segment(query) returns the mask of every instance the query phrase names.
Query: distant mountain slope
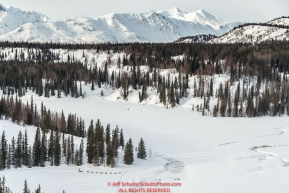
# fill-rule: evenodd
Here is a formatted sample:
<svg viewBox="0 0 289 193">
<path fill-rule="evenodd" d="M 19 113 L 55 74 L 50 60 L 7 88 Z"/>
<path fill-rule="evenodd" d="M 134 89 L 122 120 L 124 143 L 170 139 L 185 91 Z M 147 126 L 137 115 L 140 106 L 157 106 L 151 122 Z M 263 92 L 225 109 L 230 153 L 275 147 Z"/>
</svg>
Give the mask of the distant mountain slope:
<svg viewBox="0 0 289 193">
<path fill-rule="evenodd" d="M 0 19 L 0 26 L 6 26 L 2 33 L 0 33 L 0 41 L 8 40 L 9 41 L 51 42 L 84 43 L 121 42 L 172 42 L 181 37 L 205 34 L 221 35 L 227 32 L 234 27 L 243 23 L 237 22 L 227 22 L 202 10 L 190 13 L 183 12 L 177 8 L 165 11 L 156 12 L 151 10 L 145 13 L 135 14 L 109 14 L 95 18 L 91 17 L 74 17 L 66 19 L 62 21 L 54 21 L 41 14 L 34 12 L 24 12 L 15 8 L 6 9 L 5 7 L 1 6 L 4 9 L 0 12 L 6 19 Z M 8 16 L 13 14 L 13 10 L 17 10 L 19 16 L 7 20 Z"/>
<path fill-rule="evenodd" d="M 248 43 L 261 42 L 273 40 L 289 40 L 289 17 L 281 17 L 283 18 L 278 18 L 268 22 L 264 23 L 259 23 L 245 24 L 235 28 L 227 33 L 219 37 L 213 39 L 208 42 L 211 43 Z"/>
<path fill-rule="evenodd" d="M 180 43 L 200 43 L 205 42 L 209 40 L 217 37 L 217 36 L 209 34 L 210 35 L 200 35 L 192 36 L 182 37 L 175 41 L 173 42 Z"/>
<path fill-rule="evenodd" d="M 284 17 L 277 18 L 272 20 L 266 23 L 271 24 L 275 24 L 280 25 L 289 26 L 289 17 L 288 17 L 282 16 Z"/>
<path fill-rule="evenodd" d="M 227 31 L 228 31 L 234 27 L 239 25 L 243 23 L 239 22 L 228 22 L 221 19 L 217 17 L 212 15 L 204 10 L 199 10 L 195 12 L 189 13 L 183 12 L 177 8 L 172 8 L 174 9 L 163 11 L 162 11 L 157 12 L 167 17 L 190 22 L 197 23 L 205 25 L 209 25 L 211 27 L 215 30 L 219 31 L 221 33 L 216 33 L 213 35 L 221 35 Z"/>
<path fill-rule="evenodd" d="M 22 25 L 28 23 L 34 23 L 32 24 L 38 23 L 42 23 L 50 20 L 48 17 L 40 13 L 38 13 L 34 11 L 23 11 L 17 8 L 9 7 L 11 8 L 6 8 L 0 4 L 0 35 L 2 35 L 12 31 L 16 29 Z"/>
</svg>

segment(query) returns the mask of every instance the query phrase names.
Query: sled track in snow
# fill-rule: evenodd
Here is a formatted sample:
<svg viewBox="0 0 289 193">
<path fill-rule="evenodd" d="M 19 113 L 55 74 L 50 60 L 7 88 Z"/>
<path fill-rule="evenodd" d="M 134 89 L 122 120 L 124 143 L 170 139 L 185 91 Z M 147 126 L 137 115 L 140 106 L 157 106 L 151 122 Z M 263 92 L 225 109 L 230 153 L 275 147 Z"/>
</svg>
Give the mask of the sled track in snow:
<svg viewBox="0 0 289 193">
<path fill-rule="evenodd" d="M 269 148 L 275 148 L 280 147 L 289 146 L 289 145 L 263 145 L 259 146 L 256 146 L 250 149 L 258 153 L 266 154 L 264 155 L 256 156 L 257 158 L 258 156 L 261 161 L 266 160 L 270 158 L 272 159 L 273 158 L 279 159 L 283 164 L 283 167 L 287 167 L 289 166 L 289 162 L 285 161 L 282 157 L 278 156 L 278 154 L 264 151 L 264 149 Z M 281 132 L 279 135 L 284 135 L 286 133 L 286 129 L 277 129 L 282 131 Z M 261 170 L 265 169 L 263 166 Z M 269 166 L 267 167 L 271 167 L 273 166 Z"/>
<path fill-rule="evenodd" d="M 174 174 L 178 174 L 182 172 L 184 166 L 183 162 L 177 160 L 173 158 L 167 158 L 160 155 L 155 155 L 155 157 L 161 158 L 167 160 L 168 162 L 164 165 L 164 169 L 166 169 L 162 172 L 166 172 L 169 171 L 173 173 Z M 140 171 L 150 169 L 148 168 L 153 168 L 154 166 L 151 167 L 146 168 L 130 171 L 125 173 L 121 175 L 121 176 L 119 180 L 120 184 L 122 183 L 124 176 L 131 173 Z M 120 191 L 118 190 L 122 187 L 121 185 L 117 187 L 117 193 Z M 180 180 L 180 178 L 175 178 L 175 180 Z M 161 179 L 157 179 L 155 180 L 161 181 Z M 157 176 L 157 173 L 156 175 L 151 176 L 149 177 Z"/>
</svg>

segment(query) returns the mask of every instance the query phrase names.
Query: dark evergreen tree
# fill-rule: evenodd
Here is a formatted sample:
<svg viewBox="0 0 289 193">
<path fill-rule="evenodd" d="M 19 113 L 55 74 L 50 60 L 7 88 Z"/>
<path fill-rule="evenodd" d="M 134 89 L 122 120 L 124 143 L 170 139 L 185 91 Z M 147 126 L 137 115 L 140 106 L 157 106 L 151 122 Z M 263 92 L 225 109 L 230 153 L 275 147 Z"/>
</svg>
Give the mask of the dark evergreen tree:
<svg viewBox="0 0 289 193">
<path fill-rule="evenodd" d="M 82 165 L 80 164 L 79 155 L 79 149 L 76 149 L 74 157 L 74 165 L 78 166 Z"/>
<path fill-rule="evenodd" d="M 67 140 L 64 136 L 64 134 L 62 134 L 62 155 L 63 159 L 66 159 L 67 153 Z"/>
<path fill-rule="evenodd" d="M 138 148 L 137 158 L 142 159 L 146 159 L 147 156 L 145 144 L 142 138 L 141 139 L 139 143 Z"/>
<path fill-rule="evenodd" d="M 54 150 L 53 155 L 54 153 L 53 159 L 54 157 L 54 162 L 55 166 L 59 166 L 61 163 L 61 150 L 60 139 L 60 135 L 58 131 L 57 130 L 54 142 Z"/>
<path fill-rule="evenodd" d="M 133 164 L 134 160 L 134 155 L 133 151 L 134 149 L 131 138 L 130 138 L 125 147 L 124 155 L 123 160 L 124 164 L 130 165 Z"/>
<path fill-rule="evenodd" d="M 83 161 L 84 147 L 84 142 L 82 138 L 81 141 L 79 151 L 79 165 L 83 165 Z"/>
<path fill-rule="evenodd" d="M 36 132 L 33 145 L 33 166 L 39 166 L 40 164 L 41 148 L 41 136 L 39 126 L 36 131 Z"/>
<path fill-rule="evenodd" d="M 70 145 L 71 159 L 71 163 L 74 163 L 74 156 L 75 152 L 74 143 L 74 138 L 72 134 L 71 136 Z"/>
<path fill-rule="evenodd" d="M 113 154 L 112 147 L 111 146 L 111 142 L 109 141 L 106 146 L 106 164 L 107 166 L 111 166 L 111 160 L 114 159 Z"/>
<path fill-rule="evenodd" d="M 47 138 L 45 132 L 42 132 L 42 136 L 40 152 L 40 158 L 39 163 L 41 167 L 45 167 L 45 161 L 48 161 L 47 150 L 48 150 L 47 145 Z"/>
<path fill-rule="evenodd" d="M 71 155 L 72 157 L 71 150 L 71 144 L 70 137 L 68 137 L 67 142 L 67 150 L 66 163 L 68 166 L 71 162 Z"/>
<path fill-rule="evenodd" d="M 12 152 L 11 153 L 12 149 L 11 151 L 11 146 L 9 143 L 8 148 L 8 152 L 7 161 L 6 168 L 9 169 L 10 169 L 10 168 L 12 164 L 11 156 Z"/>
<path fill-rule="evenodd" d="M 3 131 L 1 139 L 1 145 L 0 143 L 1 150 L 0 155 L 1 153 L 1 161 L 0 166 L 1 164 L 0 170 L 5 168 L 7 167 L 6 163 L 9 158 L 8 157 L 8 149 L 7 142 L 5 134 L 5 131 Z"/>
<path fill-rule="evenodd" d="M 23 165 L 28 166 L 29 153 L 28 150 L 29 152 L 28 147 L 28 141 L 27 130 L 25 130 L 24 138 L 23 143 L 23 160 L 22 158 Z"/>
<path fill-rule="evenodd" d="M 11 163 L 14 167 L 15 165 L 15 150 L 16 148 L 15 141 L 14 137 L 12 137 L 11 144 Z"/>
<path fill-rule="evenodd" d="M 120 137 L 119 144 L 121 147 L 124 147 L 124 143 L 123 130 L 121 129 L 120 133 Z"/>
<path fill-rule="evenodd" d="M 110 126 L 110 124 L 108 124 L 106 128 L 105 135 L 105 140 L 107 146 L 109 142 L 110 144 L 111 140 Z"/>
<path fill-rule="evenodd" d="M 25 178 L 24 184 L 23 193 L 30 193 L 29 187 L 28 186 L 27 181 Z"/>
<path fill-rule="evenodd" d="M 113 155 L 116 159 L 118 155 L 119 141 L 119 130 L 117 125 L 116 128 L 113 132 L 112 140 L 111 144 L 112 142 L 112 147 Z"/>
<path fill-rule="evenodd" d="M 55 152 L 54 148 L 55 140 L 54 136 L 54 132 L 52 131 L 50 131 L 50 135 L 48 147 L 48 160 L 50 161 L 50 165 L 53 166 L 54 164 L 54 150 Z"/>
<path fill-rule="evenodd" d="M 40 183 L 38 187 L 35 191 L 35 193 L 42 193 L 41 190 L 41 188 Z"/>
<path fill-rule="evenodd" d="M 210 95 L 212 98 L 213 94 L 213 78 L 211 78 L 210 81 Z"/>
<path fill-rule="evenodd" d="M 20 130 L 19 132 L 16 144 L 15 155 L 15 168 L 18 168 L 22 166 L 22 157 L 23 153 L 22 148 L 23 138 L 22 133 Z"/>
</svg>

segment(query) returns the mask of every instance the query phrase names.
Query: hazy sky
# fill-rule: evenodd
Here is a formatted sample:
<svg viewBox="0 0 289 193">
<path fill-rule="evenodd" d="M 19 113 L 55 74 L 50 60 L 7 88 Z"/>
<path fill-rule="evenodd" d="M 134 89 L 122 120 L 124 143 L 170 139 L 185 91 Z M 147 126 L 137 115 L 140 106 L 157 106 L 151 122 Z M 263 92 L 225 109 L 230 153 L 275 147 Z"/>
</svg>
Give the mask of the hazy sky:
<svg viewBox="0 0 289 193">
<path fill-rule="evenodd" d="M 289 17 L 289 0 L 1 0 L 1 4 L 7 7 L 11 6 L 19 8 L 23 10 L 34 10 L 45 14 L 52 19 L 60 20 L 72 16 L 100 16 L 109 13 L 141 13 L 151 9 L 156 11 L 170 9 L 174 7 L 177 7 L 183 11 L 188 12 L 192 12 L 201 9 L 205 10 L 213 15 L 217 16 L 227 21 L 258 22 L 264 22 L 284 15 Z"/>
</svg>

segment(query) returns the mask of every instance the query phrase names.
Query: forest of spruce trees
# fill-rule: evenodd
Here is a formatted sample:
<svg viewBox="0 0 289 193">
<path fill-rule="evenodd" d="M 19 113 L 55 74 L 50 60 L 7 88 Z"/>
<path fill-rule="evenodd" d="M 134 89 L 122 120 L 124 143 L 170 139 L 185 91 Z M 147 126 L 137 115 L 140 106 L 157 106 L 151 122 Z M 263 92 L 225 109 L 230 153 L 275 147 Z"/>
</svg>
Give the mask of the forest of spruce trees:
<svg viewBox="0 0 289 193">
<path fill-rule="evenodd" d="M 29 90 L 43 97 L 58 96 L 85 97 L 85 93 L 82 88 L 82 83 L 91 85 L 91 91 L 104 85 L 109 85 L 114 89 L 121 89 L 123 100 L 128 97 L 130 88 L 139 91 L 139 101 L 141 102 L 147 98 L 147 87 L 156 87 L 159 95 L 159 101 L 166 107 L 174 107 L 180 103 L 180 99 L 185 98 L 191 94 L 205 100 L 202 104 L 191 108 L 200 111 L 204 115 L 236 117 L 242 116 L 246 117 L 287 115 L 289 106 L 288 95 L 289 46 L 287 42 L 277 41 L 270 41 L 257 44 L 179 44 L 175 43 L 165 44 L 93 44 L 89 45 L 55 44 L 50 43 L 44 44 L 17 42 L 12 43 L 6 42 L 0 42 L 3 49 L 0 53 L 0 88 L 3 94 L 9 96 L 15 94 L 21 97 Z M 117 53 L 124 52 L 125 56 L 113 62 L 109 57 L 103 66 L 98 64 L 90 65 L 88 60 L 81 64 L 73 55 L 69 55 L 65 62 L 59 60 L 59 53 L 52 50 L 58 48 L 73 50 L 80 49 L 91 49 L 97 52 L 104 51 Z M 228 74 L 230 78 L 225 84 L 217 85 L 218 89 L 213 89 L 213 75 L 221 75 Z M 161 70 L 174 68 L 179 75 L 172 79 L 160 74 Z M 108 71 L 110 65 L 116 65 L 118 69 L 125 68 L 129 71 L 116 70 Z M 210 100 L 218 98 L 214 108 L 210 108 Z M 140 71 L 140 66 L 148 66 L 150 71 L 144 72 Z M 185 56 L 180 60 L 172 60 L 172 56 Z M 193 93 L 188 92 L 193 77 Z M 14 57 L 7 59 L 7 52 L 12 52 Z M 83 58 L 87 58 L 84 51 Z M 10 51 L 3 48 L 11 48 Z M 25 52 L 20 49 L 26 48 Z"/>
<path fill-rule="evenodd" d="M 50 111 L 43 104 L 38 108 L 31 97 L 30 103 L 23 104 L 20 98 L 30 91 L 45 97 L 55 96 L 59 98 L 65 96 L 76 97 L 85 97 L 85 93 L 82 88 L 83 83 L 91 85 L 91 90 L 107 85 L 115 89 L 121 89 L 123 100 L 129 96 L 129 88 L 139 92 L 139 101 L 141 102 L 147 98 L 147 88 L 152 87 L 158 90 L 159 101 L 166 107 L 174 107 L 178 105 L 181 99 L 191 96 L 204 100 L 201 104 L 192 106 L 192 110 L 198 111 L 205 115 L 217 117 L 247 117 L 288 115 L 289 109 L 289 85 L 288 81 L 289 61 L 289 42 L 275 41 L 269 41 L 258 44 L 182 44 L 175 43 L 165 44 L 89 44 L 78 45 L 49 43 L 45 44 L 18 42 L 0 42 L 0 88 L 2 95 L 0 101 L 0 113 L 1 119 L 10 119 L 17 124 L 37 126 L 37 130 L 33 141 L 33 145 L 29 146 L 27 134 L 19 132 L 11 141 L 7 142 L 4 131 L 1 136 L 0 169 L 10 168 L 44 166 L 46 162 L 57 166 L 63 163 L 68 164 L 82 165 L 85 152 L 89 164 L 100 166 L 116 167 L 120 148 L 124 151 L 123 161 L 127 164 L 133 164 L 134 147 L 130 138 L 125 144 L 122 129 L 117 128 L 111 129 L 109 123 L 105 128 L 98 119 L 96 123 L 92 121 L 86 130 L 84 120 L 75 114 L 68 114 L 67 119 L 63 112 L 59 113 Z M 114 61 L 108 57 L 103 66 L 98 64 L 90 65 L 86 59 L 83 64 L 72 55 L 68 57 L 66 61 L 60 61 L 58 53 L 52 49 L 91 49 L 97 52 L 103 51 L 117 53 L 125 52 L 125 56 Z M 147 156 L 142 138 L 139 144 L 137 157 L 144 160 Z M 160 72 L 165 69 L 174 69 L 178 75 L 173 78 L 169 76 L 163 76 Z M 214 76 L 228 75 L 228 79 L 218 85 L 214 85 Z M 74 136 L 83 138 L 78 148 L 74 143 Z M 148 66 L 149 71 L 143 72 L 139 69 L 143 66 Z M 109 71 L 110 65 L 117 65 L 116 70 Z M 171 56 L 180 56 L 184 56 L 178 60 L 173 60 Z M 214 98 L 217 103 L 211 108 L 211 102 Z M 189 93 L 189 88 L 193 86 L 193 92 Z M 86 58 L 84 50 L 82 58 Z M 22 51 L 25 47 L 26 51 Z M 119 70 L 123 68 L 127 70 Z"/>
<path fill-rule="evenodd" d="M 189 95 L 204 100 L 201 104 L 192 106 L 192 110 L 201 112 L 202 114 L 217 117 L 248 117 L 289 115 L 289 84 L 288 80 L 289 66 L 289 44 L 285 41 L 270 41 L 257 44 L 180 44 L 176 43 L 160 44 L 142 44 L 138 43 L 128 44 L 75 44 L 8 42 L 0 42 L 0 90 L 2 94 L 0 101 L 0 119 L 8 119 L 20 125 L 34 125 L 37 129 L 33 139 L 28 139 L 27 132 L 20 132 L 8 142 L 4 131 L 1 136 L 0 150 L 0 170 L 24 167 L 45 167 L 47 163 L 52 166 L 58 166 L 62 164 L 81 166 L 84 162 L 85 154 L 87 158 L 87 163 L 97 166 L 116 167 L 121 151 L 124 152 L 123 163 L 130 165 L 134 163 L 134 151 L 137 150 L 137 158 L 146 160 L 147 154 L 145 144 L 142 137 L 136 150 L 131 139 L 125 142 L 122 129 L 117 128 L 111 128 L 110 124 L 103 126 L 99 119 L 94 123 L 93 119 L 86 130 L 83 119 L 75 114 L 68 114 L 67 119 L 63 111 L 59 113 L 51 111 L 42 104 L 38 108 L 31 97 L 30 103 L 23 104 L 20 98 L 30 91 L 45 97 L 55 96 L 59 98 L 65 96 L 76 97 L 86 97 L 82 87 L 83 83 L 91 85 L 91 91 L 104 85 L 109 85 L 114 89 L 121 89 L 124 100 L 129 96 L 129 88 L 139 91 L 139 103 L 147 98 L 147 88 L 152 87 L 158 90 L 159 101 L 167 108 L 176 106 Z M 103 66 L 98 64 L 90 65 L 88 59 L 82 63 L 72 55 L 68 55 L 67 61 L 61 61 L 59 55 L 54 49 L 62 49 L 75 50 L 82 49 L 126 54 L 113 62 L 109 57 Z M 161 71 L 166 69 L 174 69 L 178 75 L 173 78 L 161 75 Z M 215 86 L 214 77 L 228 74 L 228 80 Z M 5 184 L 4 176 L 0 181 L 0 193 L 10 193 L 11 191 Z M 148 66 L 149 71 L 143 72 L 139 69 L 143 66 Z M 109 71 L 110 65 L 117 65 L 117 70 Z M 75 137 L 81 138 L 79 146 L 75 145 Z M 172 56 L 184 56 L 179 60 L 173 60 Z M 218 102 L 211 108 L 211 103 L 213 99 Z M 84 50 L 82 58 L 87 59 Z M 40 186 L 35 192 L 41 192 Z M 190 86 L 194 92 L 189 93 Z M 24 189 L 28 186 L 25 180 Z"/>
<path fill-rule="evenodd" d="M 118 128 L 111 129 L 109 123 L 105 128 L 98 119 L 94 125 L 93 119 L 86 130 L 83 119 L 75 114 L 68 114 L 67 119 L 63 111 L 59 113 L 51 111 L 42 104 L 39 108 L 34 104 L 32 96 L 30 103 L 23 104 L 20 98 L 30 91 L 45 97 L 56 96 L 85 97 L 85 93 L 82 89 L 82 83 L 91 85 L 91 91 L 104 85 L 109 85 L 113 88 L 122 90 L 122 96 L 125 100 L 129 94 L 129 88 L 139 91 L 139 102 L 146 100 L 148 87 L 155 87 L 159 96 L 159 101 L 166 107 L 174 107 L 178 105 L 181 99 L 191 96 L 201 98 L 204 102 L 191 108 L 193 110 L 200 111 L 202 115 L 236 117 L 277 116 L 288 115 L 289 109 L 289 85 L 288 81 L 289 61 L 289 44 L 285 42 L 270 41 L 254 45 L 250 44 L 179 44 L 175 43 L 167 44 L 97 44 L 88 45 L 54 44 L 50 43 L 44 44 L 17 42 L 0 42 L 0 89 L 2 93 L 0 101 L 0 119 L 10 119 L 14 122 L 21 125 L 33 125 L 37 127 L 36 133 L 31 146 L 26 132 L 13 137 L 10 142 L 6 140 L 5 131 L 1 136 L 0 169 L 18 168 L 23 166 L 30 167 L 44 167 L 46 163 L 57 166 L 63 163 L 68 164 L 83 165 L 85 152 L 87 157 L 87 163 L 99 166 L 116 167 L 120 149 L 124 150 L 123 163 L 132 164 L 134 160 L 134 147 L 131 139 L 124 143 L 123 130 Z M 113 62 L 109 57 L 103 66 L 96 64 L 90 66 L 88 61 L 81 63 L 73 55 L 68 57 L 65 62 L 59 60 L 59 55 L 52 50 L 57 48 L 73 50 L 80 49 L 92 49 L 98 51 L 125 52 L 125 56 Z M 143 139 L 141 139 L 138 148 L 137 158 L 143 159 L 147 157 Z M 160 74 L 162 69 L 175 69 L 178 74 L 174 79 Z M 219 85 L 214 85 L 214 75 L 229 75 L 228 79 Z M 74 142 L 74 137 L 83 138 L 78 148 Z M 117 69 L 126 68 L 126 71 L 118 70 L 109 71 L 110 65 L 116 65 Z M 144 72 L 140 71 L 140 66 L 148 66 L 150 71 Z M 181 60 L 172 60 L 172 56 L 183 55 Z M 210 107 L 211 99 L 217 99 L 217 103 Z M 193 85 L 193 93 L 188 93 L 189 87 Z M 7 58 L 11 51 L 14 58 Z M 22 52 L 22 48 L 26 48 L 26 53 Z M 87 57 L 83 50 L 83 58 Z"/>
</svg>

